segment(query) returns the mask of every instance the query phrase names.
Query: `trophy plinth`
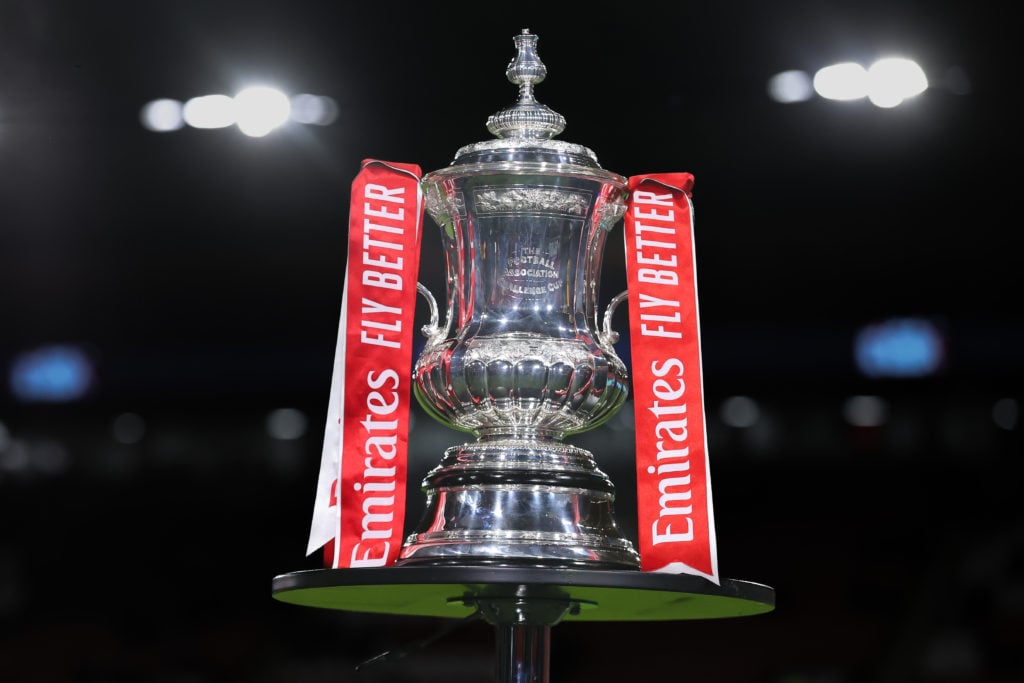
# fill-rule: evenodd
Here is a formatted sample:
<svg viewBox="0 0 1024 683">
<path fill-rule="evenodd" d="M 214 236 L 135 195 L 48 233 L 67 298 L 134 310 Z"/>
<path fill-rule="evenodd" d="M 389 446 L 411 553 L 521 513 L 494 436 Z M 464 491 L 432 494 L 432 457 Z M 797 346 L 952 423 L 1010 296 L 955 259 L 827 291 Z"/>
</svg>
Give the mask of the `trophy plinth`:
<svg viewBox="0 0 1024 683">
<path fill-rule="evenodd" d="M 547 73 L 535 50 L 537 37 L 526 31 L 515 38 L 518 52 L 505 73 L 519 88 L 518 103 L 489 117 L 488 128 L 498 138 L 460 148 L 450 166 L 422 177 L 426 210 L 441 229 L 447 273 L 447 312 L 444 325 L 427 326 L 427 343 L 414 368 L 414 394 L 430 415 L 447 425 L 473 434 L 477 441 L 450 448 L 421 484 L 427 498 L 426 512 L 416 531 L 404 543 L 398 564 L 516 564 L 638 569 L 639 556 L 615 523 L 613 485 L 588 451 L 563 443 L 565 436 L 593 428 L 611 417 L 628 398 L 628 372 L 611 344 L 614 334 L 599 324 L 597 297 L 606 237 L 625 211 L 626 178 L 602 169 L 589 148 L 550 139 L 564 129 L 565 118 L 535 100 L 532 89 Z"/>
</svg>

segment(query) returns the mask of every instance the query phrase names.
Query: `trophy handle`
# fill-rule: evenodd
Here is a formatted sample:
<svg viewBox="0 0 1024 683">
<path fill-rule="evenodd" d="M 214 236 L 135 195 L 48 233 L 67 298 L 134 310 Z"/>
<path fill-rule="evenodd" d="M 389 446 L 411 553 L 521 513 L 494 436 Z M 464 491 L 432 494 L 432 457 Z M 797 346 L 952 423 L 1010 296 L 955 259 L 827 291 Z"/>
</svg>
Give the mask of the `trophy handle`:
<svg viewBox="0 0 1024 683">
<path fill-rule="evenodd" d="M 421 332 L 427 339 L 429 344 L 433 344 L 437 340 L 444 337 L 451 324 L 451 306 L 447 309 L 445 323 L 443 328 L 438 325 L 439 321 L 439 313 L 436 300 L 428 288 L 420 282 L 417 282 L 417 292 L 424 297 L 428 303 L 430 318 L 430 322 L 421 328 Z"/>
<path fill-rule="evenodd" d="M 612 319 L 619 304 L 626 300 L 628 294 L 628 290 L 624 290 L 611 299 L 605 311 L 603 319 L 603 325 L 598 335 L 601 343 L 610 346 L 619 341 L 619 333 L 612 329 Z"/>
</svg>

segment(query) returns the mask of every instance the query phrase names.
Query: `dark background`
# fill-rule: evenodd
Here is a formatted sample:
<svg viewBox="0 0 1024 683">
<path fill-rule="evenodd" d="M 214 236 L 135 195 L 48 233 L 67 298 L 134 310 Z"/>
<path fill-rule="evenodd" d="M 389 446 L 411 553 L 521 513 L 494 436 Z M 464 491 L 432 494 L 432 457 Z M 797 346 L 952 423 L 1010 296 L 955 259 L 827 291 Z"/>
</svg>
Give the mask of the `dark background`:
<svg viewBox="0 0 1024 683">
<path fill-rule="evenodd" d="M 447 622 L 298 608 L 272 599 L 272 576 L 319 565 L 305 552 L 329 389 L 345 260 L 349 186 L 364 157 L 415 163 L 427 171 L 446 166 L 460 146 L 489 138 L 485 118 L 516 98 L 504 75 L 516 32 L 530 27 L 549 73 L 536 96 L 569 120 L 561 139 L 592 147 L 604 168 L 626 175 L 660 171 L 694 172 L 705 391 L 721 574 L 775 587 L 777 610 L 751 618 L 647 624 L 560 624 L 551 633 L 553 682 L 633 680 L 797 682 L 1024 681 L 1024 524 L 1019 406 L 1024 368 L 1019 272 L 1020 38 L 1009 4 L 952 2 L 589 3 L 51 2 L 1 0 L 0 5 L 0 428 L 0 681 L 486 681 L 493 675 L 493 630 L 474 623 L 395 663 L 353 673 L 356 662 L 436 633 Z M 235 92 L 254 81 L 335 98 L 339 116 L 329 127 L 290 125 L 258 140 L 229 129 L 152 133 L 139 124 L 139 109 L 151 99 Z M 766 82 L 774 73 L 895 54 L 917 58 L 932 87 L 895 109 L 820 100 L 782 106 L 766 97 Z M 941 371 L 926 378 L 867 378 L 854 366 L 853 341 L 862 325 L 919 315 L 943 331 L 946 355 Z M 23 354 L 52 344 L 80 346 L 93 365 L 91 390 L 73 402 L 20 401 L 6 379 Z M 620 524 L 632 524 L 629 410 L 617 422 L 578 438 L 618 484 Z M 422 504 L 415 483 L 460 436 L 417 413 L 411 467 L 409 524 Z M 876 395 L 889 407 L 887 422 L 854 427 L 842 418 L 848 397 Z M 761 419 L 747 430 L 724 424 L 718 407 L 734 394 L 757 400 Z M 302 411 L 307 428 L 291 440 L 271 437 L 267 417 L 281 407 Z M 427 218 L 421 279 L 441 293 L 439 240 Z M 602 303 L 623 287 L 621 240 L 609 240 Z"/>
</svg>

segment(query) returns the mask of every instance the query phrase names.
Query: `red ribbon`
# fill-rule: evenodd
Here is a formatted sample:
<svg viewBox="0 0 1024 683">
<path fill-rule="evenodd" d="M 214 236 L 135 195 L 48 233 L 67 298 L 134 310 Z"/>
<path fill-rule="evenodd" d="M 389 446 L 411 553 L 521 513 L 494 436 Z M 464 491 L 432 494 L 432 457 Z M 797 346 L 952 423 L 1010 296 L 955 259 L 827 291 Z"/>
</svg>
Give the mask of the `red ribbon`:
<svg viewBox="0 0 1024 683">
<path fill-rule="evenodd" d="M 327 514 L 337 515 L 334 538 L 325 545 L 325 565 L 336 568 L 389 566 L 396 560 L 402 543 L 405 512 L 411 382 L 412 339 L 423 213 L 419 182 L 422 173 L 418 165 L 365 160 L 352 186 L 349 222 L 349 245 L 339 344 L 332 391 L 341 390 L 340 415 L 330 414 L 328 420 L 338 420 L 336 460 L 332 462 L 325 446 L 324 464 L 336 475 L 333 480 L 322 471 L 320 496 L 327 496 Z"/>
<path fill-rule="evenodd" d="M 635 420 L 639 548 L 642 571 L 698 574 L 718 583 L 718 575 L 708 454 L 706 441 L 691 195 L 694 178 L 690 173 L 646 174 L 629 178 L 629 200 L 624 218 Z"/>
</svg>

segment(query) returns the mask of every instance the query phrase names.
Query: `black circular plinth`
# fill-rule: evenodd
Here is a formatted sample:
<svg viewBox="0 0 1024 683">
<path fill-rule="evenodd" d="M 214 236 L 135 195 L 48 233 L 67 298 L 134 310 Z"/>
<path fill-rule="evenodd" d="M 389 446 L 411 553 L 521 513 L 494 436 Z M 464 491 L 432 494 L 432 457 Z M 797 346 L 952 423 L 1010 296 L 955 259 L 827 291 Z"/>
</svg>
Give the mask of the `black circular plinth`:
<svg viewBox="0 0 1024 683">
<path fill-rule="evenodd" d="M 705 619 L 750 616 L 774 610 L 775 590 L 763 584 L 724 578 L 719 585 L 697 576 L 643 572 L 632 570 L 590 570 L 474 566 L 403 566 L 382 568 L 304 570 L 275 576 L 271 588 L 275 599 L 297 605 L 358 612 L 456 618 L 471 616 L 480 601 L 507 598 L 559 599 L 579 604 L 579 609 L 566 615 L 564 621 L 651 621 Z"/>
</svg>

